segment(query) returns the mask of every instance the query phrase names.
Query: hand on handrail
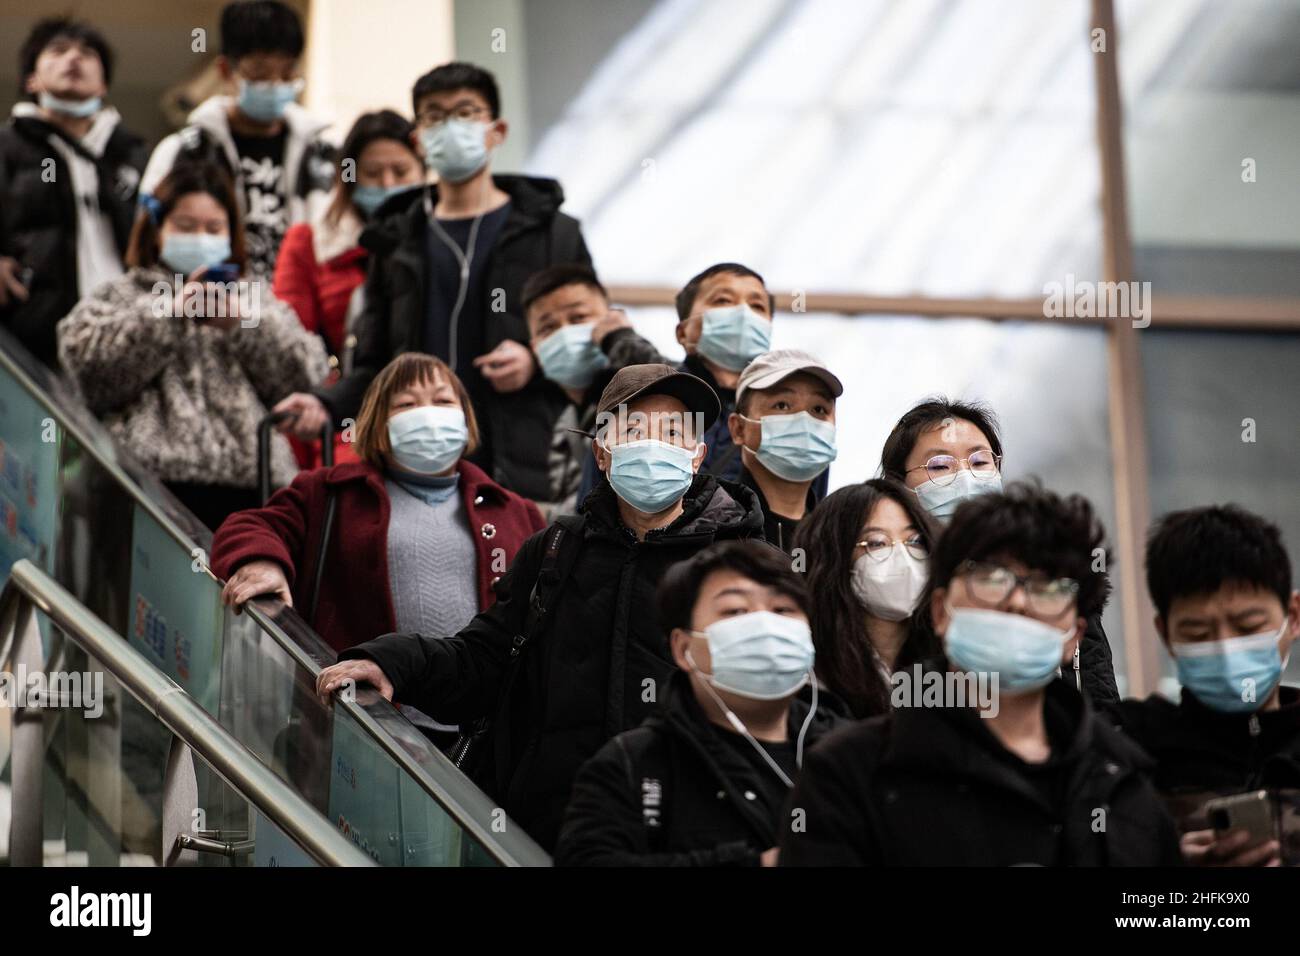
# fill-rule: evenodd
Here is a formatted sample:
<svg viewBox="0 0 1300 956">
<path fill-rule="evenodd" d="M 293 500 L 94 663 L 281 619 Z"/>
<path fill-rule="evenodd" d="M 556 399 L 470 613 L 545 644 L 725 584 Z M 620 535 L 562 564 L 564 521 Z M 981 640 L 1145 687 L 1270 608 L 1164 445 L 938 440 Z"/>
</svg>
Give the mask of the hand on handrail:
<svg viewBox="0 0 1300 956">
<path fill-rule="evenodd" d="M 327 707 L 334 691 L 344 686 L 365 683 L 374 686 L 383 698 L 390 701 L 393 699 L 394 688 L 378 664 L 371 660 L 360 659 L 343 661 L 325 668 L 318 674 L 316 686 L 318 697 Z"/>
</svg>

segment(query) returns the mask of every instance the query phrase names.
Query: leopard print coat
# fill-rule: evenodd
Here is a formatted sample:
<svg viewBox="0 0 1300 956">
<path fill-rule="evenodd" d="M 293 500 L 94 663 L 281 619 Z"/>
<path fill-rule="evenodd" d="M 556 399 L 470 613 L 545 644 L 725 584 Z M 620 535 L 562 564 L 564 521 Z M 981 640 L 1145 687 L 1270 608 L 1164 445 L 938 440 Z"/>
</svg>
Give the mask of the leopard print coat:
<svg viewBox="0 0 1300 956">
<path fill-rule="evenodd" d="M 302 327 L 291 308 L 271 296 L 268 282 L 257 288 L 256 324 L 227 331 L 183 317 L 169 318 L 171 297 L 171 276 L 157 268 L 134 268 L 81 300 L 57 328 L 60 361 L 87 404 L 134 458 L 164 481 L 210 483 L 250 489 L 257 486 L 257 425 L 268 409 L 285 396 L 321 384 L 329 370 L 322 340 Z M 289 483 L 298 469 L 287 441 L 277 433 L 272 442 L 272 477 L 276 486 Z"/>
</svg>

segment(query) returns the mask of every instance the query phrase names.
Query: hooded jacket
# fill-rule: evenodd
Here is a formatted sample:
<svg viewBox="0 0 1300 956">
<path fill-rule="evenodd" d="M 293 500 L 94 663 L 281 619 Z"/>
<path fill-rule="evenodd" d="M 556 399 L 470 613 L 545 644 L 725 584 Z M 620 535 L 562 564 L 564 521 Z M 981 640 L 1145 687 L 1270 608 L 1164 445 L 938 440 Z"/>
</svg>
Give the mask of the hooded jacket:
<svg viewBox="0 0 1300 956">
<path fill-rule="evenodd" d="M 667 527 L 649 532 L 641 542 L 621 521 L 612 487 L 599 488 L 582 504 L 583 519 L 569 536 L 571 569 L 559 593 L 549 598 L 550 612 L 518 660 L 507 700 L 501 699 L 514 637 L 525 632 L 529 599 L 542 567 L 545 532 L 528 539 L 498 586 L 498 601 L 454 636 L 389 634 L 346 651 L 339 658 L 369 658 L 379 665 L 394 687 L 394 700 L 414 706 L 442 723 L 465 725 L 484 717 L 493 717 L 493 767 L 481 784 L 544 848 L 553 846 L 576 771 L 610 738 L 643 722 L 654 706 L 647 687 L 663 687 L 675 669 L 655 608 L 655 590 L 666 568 L 719 540 L 762 536 L 762 517 L 751 491 L 700 474 L 685 495 L 683 514 Z"/>
<path fill-rule="evenodd" d="M 365 288 L 365 307 L 358 319 L 351 372 L 333 385 L 315 391 L 337 421 L 357 415 L 365 390 L 379 371 L 401 352 L 424 350 L 428 300 L 427 283 L 425 196 L 436 206 L 436 186 L 396 195 L 377 212 L 378 221 L 362 234 L 362 244 L 373 253 Z M 458 335 L 461 344 L 477 339 L 481 355 L 508 339 L 527 345 L 530 338 L 520 303 L 522 285 L 532 274 L 554 263 L 592 264 L 577 221 L 559 211 L 564 195 L 559 183 L 551 179 L 498 174 L 493 183 L 510 196 L 510 209 L 488 256 L 483 274 L 489 308 L 481 315 L 462 313 L 457 321 L 462 328 L 476 322 L 475 335 Z M 515 393 L 498 393 L 470 363 L 474 355 L 461 354 L 447 357 L 472 397 L 481 432 L 481 447 L 475 458 L 498 483 L 526 497 L 547 502 L 552 496 L 547 464 L 555 424 L 568 400 L 550 390 L 539 368 L 531 381 Z"/>
<path fill-rule="evenodd" d="M 761 791 L 754 764 L 739 757 L 718 735 L 735 732 L 714 725 L 701 708 L 685 671 L 674 672 L 659 710 L 639 727 L 616 736 L 583 766 L 576 780 L 557 847 L 556 865 L 605 865 L 684 866 L 759 865 L 762 852 L 776 845 L 785 807 L 765 808 L 756 795 Z M 842 721 L 819 705 L 804 738 L 805 751 Z M 805 693 L 791 701 L 787 728 L 790 742 L 796 744 L 811 709 Z"/>
<path fill-rule="evenodd" d="M 59 359 L 91 410 L 139 462 L 164 481 L 208 483 L 248 489 L 257 487 L 257 426 L 267 409 L 294 390 L 304 390 L 323 377 L 328 367 L 321 338 L 304 330 L 287 306 L 270 297 L 264 284 L 250 286 L 262 294 L 256 323 L 226 331 L 183 317 L 159 317 L 156 308 L 171 297 L 174 278 L 159 267 L 134 268 L 81 301 L 58 326 Z M 275 434 L 272 447 L 272 475 L 277 485 L 288 484 L 297 470 L 287 440 Z"/>
<path fill-rule="evenodd" d="M 807 756 L 789 806 L 805 811 L 804 831 L 782 830 L 780 865 L 1144 866 L 1181 864 L 1176 828 L 1147 776 L 1155 765 L 1142 750 L 1093 713 L 1089 700 L 1060 678 L 1045 688 L 1043 702 L 1054 749 L 1045 765 L 1027 765 L 1004 749 L 973 708 L 944 706 L 903 708 L 835 732 Z M 1049 773 L 1055 782 L 1052 800 L 1028 776 Z M 927 661 L 924 672 L 948 672 L 943 658 Z"/>
<path fill-rule="evenodd" d="M 26 302 L 13 298 L 0 312 L 0 321 L 41 361 L 54 368 L 57 358 L 56 325 L 77 303 L 79 296 L 77 256 L 77 201 L 65 152 L 53 145 L 50 137 L 55 137 L 77 154 L 93 156 L 97 175 L 98 205 L 110 221 L 119 256 L 124 255 L 134 219 L 137 190 L 146 154 L 143 140 L 123 127 L 115 109 L 105 108 L 95 120 L 113 125 L 102 152 L 95 156 L 43 119 L 31 103 L 17 103 L 10 121 L 0 129 L 0 256 L 11 257 L 32 274 Z"/>
<path fill-rule="evenodd" d="M 234 102 L 232 97 L 221 95 L 206 99 L 189 114 L 187 126 L 161 140 L 152 153 L 140 183 L 140 192 L 151 195 L 180 158 L 207 161 L 225 169 L 232 177 L 241 215 L 248 214 L 246 187 L 239 157 L 230 129 L 228 111 Z M 296 103 L 290 103 L 283 114 L 286 131 L 283 163 L 282 186 L 287 202 L 288 224 L 313 220 L 322 212 L 327 204 L 335 173 L 334 147 L 320 136 L 329 124 L 313 116 Z"/>
</svg>

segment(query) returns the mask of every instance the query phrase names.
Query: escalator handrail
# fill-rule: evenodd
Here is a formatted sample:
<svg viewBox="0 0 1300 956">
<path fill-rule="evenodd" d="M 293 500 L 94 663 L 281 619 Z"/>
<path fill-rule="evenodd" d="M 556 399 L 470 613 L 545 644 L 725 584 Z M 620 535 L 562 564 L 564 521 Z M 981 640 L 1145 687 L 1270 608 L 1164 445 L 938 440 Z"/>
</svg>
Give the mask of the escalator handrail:
<svg viewBox="0 0 1300 956">
<path fill-rule="evenodd" d="M 483 823 L 482 809 L 496 810 L 486 796 L 430 742 L 425 754 L 444 776 L 436 780 L 427 768 L 420 765 L 364 708 L 335 696 L 335 706 L 343 706 L 365 731 L 450 815 L 455 823 L 471 834 L 496 861 L 507 866 L 548 866 L 551 858 L 517 825 L 502 833 Z M 102 440 L 89 435 L 84 423 L 68 412 L 54 396 L 49 395 L 8 351 L 20 351 L 22 347 L 0 329 L 0 364 L 31 396 L 51 413 L 58 425 L 101 465 L 138 505 L 187 552 L 203 551 L 203 572 L 219 587 L 221 582 L 207 565 L 207 552 L 201 546 L 210 546 L 209 540 L 194 541 L 160 505 L 143 492 L 135 479 L 117 462 L 103 454 Z M 321 669 L 285 631 L 274 624 L 266 614 L 254 612 L 250 615 L 271 639 L 315 676 Z"/>
<path fill-rule="evenodd" d="M 8 620 L 8 612 L 26 599 L 88 653 L 132 695 L 251 804 L 318 863 L 329 866 L 375 866 L 375 861 L 365 854 L 298 793 L 225 729 L 194 699 L 31 561 L 24 559 L 14 563 L 0 599 L 0 619 Z"/>
</svg>

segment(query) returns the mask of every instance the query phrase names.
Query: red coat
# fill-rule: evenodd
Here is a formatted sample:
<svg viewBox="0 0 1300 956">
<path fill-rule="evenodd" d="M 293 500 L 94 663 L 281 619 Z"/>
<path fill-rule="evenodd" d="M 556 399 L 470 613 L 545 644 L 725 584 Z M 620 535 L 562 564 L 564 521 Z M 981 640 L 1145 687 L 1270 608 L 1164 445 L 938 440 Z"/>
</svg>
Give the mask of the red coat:
<svg viewBox="0 0 1300 956">
<path fill-rule="evenodd" d="M 363 462 L 351 462 L 300 473 L 289 486 L 276 492 L 264 507 L 237 512 L 226 519 L 214 536 L 211 568 L 223 581 L 249 560 L 274 560 L 284 567 L 296 607 L 304 609 L 309 598 L 326 509 L 326 485 L 333 487 L 337 500 L 335 519 L 320 589 L 314 629 L 338 652 L 397 628 L 390 594 L 387 541 L 390 504 L 381 471 Z M 487 609 L 495 600 L 493 586 L 525 540 L 546 526 L 535 504 L 501 487 L 474 465 L 463 460 L 457 465 L 462 499 L 476 543 L 479 609 Z"/>
<path fill-rule="evenodd" d="M 293 224 L 285 234 L 278 252 L 273 284 L 274 296 L 292 306 L 305 329 L 324 335 L 332 354 L 339 355 L 343 348 L 347 308 L 354 292 L 365 280 L 367 255 L 365 248 L 356 245 L 343 249 L 324 261 L 318 260 L 316 236 L 310 223 Z"/>
</svg>

